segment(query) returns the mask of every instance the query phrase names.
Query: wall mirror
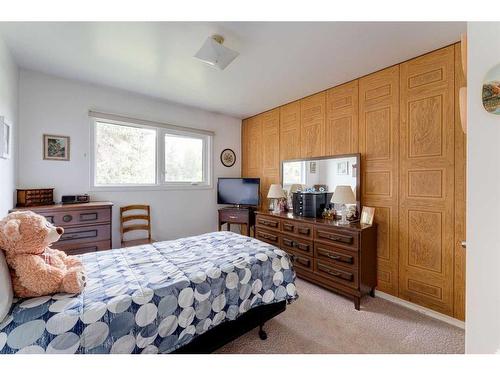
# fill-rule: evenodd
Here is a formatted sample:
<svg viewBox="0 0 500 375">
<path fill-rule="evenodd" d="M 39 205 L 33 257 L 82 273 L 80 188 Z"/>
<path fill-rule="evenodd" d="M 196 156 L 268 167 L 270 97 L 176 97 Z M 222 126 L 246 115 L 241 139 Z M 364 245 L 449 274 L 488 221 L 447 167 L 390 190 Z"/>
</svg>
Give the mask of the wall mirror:
<svg viewBox="0 0 500 375">
<path fill-rule="evenodd" d="M 338 185 L 350 185 L 356 197 L 358 213 L 361 209 L 360 200 L 360 153 L 352 154 L 302 159 L 286 160 L 282 162 L 282 186 L 287 192 L 296 191 L 298 187 L 302 192 L 311 189 L 318 191 L 322 188 L 327 192 L 333 193 Z"/>
</svg>

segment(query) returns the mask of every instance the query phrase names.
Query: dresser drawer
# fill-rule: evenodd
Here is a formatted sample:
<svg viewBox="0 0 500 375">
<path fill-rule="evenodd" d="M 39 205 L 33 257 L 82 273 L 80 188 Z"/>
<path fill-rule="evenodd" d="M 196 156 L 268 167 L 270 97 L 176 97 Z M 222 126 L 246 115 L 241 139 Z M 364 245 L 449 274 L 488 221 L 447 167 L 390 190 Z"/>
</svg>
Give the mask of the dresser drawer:
<svg viewBox="0 0 500 375">
<path fill-rule="evenodd" d="M 314 257 L 322 261 L 330 262 L 333 264 L 347 267 L 354 270 L 357 270 L 358 264 L 358 253 L 343 249 L 339 248 L 335 246 L 318 243 L 315 243 L 314 250 Z"/>
<path fill-rule="evenodd" d="M 61 237 L 60 240 L 53 245 L 54 248 L 58 248 L 59 245 L 80 243 L 102 241 L 111 239 L 110 225 L 97 225 L 93 226 L 85 226 L 73 228 L 74 227 L 66 228 L 64 233 Z"/>
<path fill-rule="evenodd" d="M 283 233 L 290 233 L 304 238 L 311 239 L 313 238 L 313 225 L 304 223 L 300 223 L 296 221 L 283 220 L 281 224 Z"/>
<path fill-rule="evenodd" d="M 260 240 L 279 247 L 280 243 L 280 237 L 278 233 L 274 233 L 265 231 L 257 227 L 256 231 L 256 235 L 255 237 Z"/>
<path fill-rule="evenodd" d="M 291 236 L 287 234 L 282 234 L 281 239 L 280 247 L 286 251 L 290 250 L 293 251 L 297 251 L 306 255 L 313 256 L 313 242 L 300 238 Z"/>
<path fill-rule="evenodd" d="M 335 228 L 323 227 L 318 226 L 313 230 L 315 230 L 314 237 L 316 241 L 322 241 L 329 244 L 358 251 L 358 233 L 344 230 L 340 230 Z"/>
<path fill-rule="evenodd" d="M 314 273 L 332 281 L 338 283 L 354 288 L 358 288 L 359 284 L 358 279 L 358 274 L 356 271 L 343 268 L 339 266 L 334 266 L 323 261 L 316 259 L 314 265 Z"/>
<path fill-rule="evenodd" d="M 301 269 L 309 271 L 313 271 L 313 261 L 312 257 L 310 257 L 300 254 L 296 252 L 290 252 L 290 256 L 292 261 L 292 265 L 297 269 L 299 270 Z"/>
<path fill-rule="evenodd" d="M 281 229 L 281 224 L 280 226 L 281 220 L 265 216 L 258 215 L 256 221 L 256 225 L 259 226 L 268 228 L 273 230 L 280 231 Z"/>
<path fill-rule="evenodd" d="M 111 243 L 109 239 L 105 241 L 94 242 L 88 243 L 61 243 L 59 242 L 53 246 L 69 255 L 75 255 L 98 251 L 109 250 L 111 247 Z"/>
<path fill-rule="evenodd" d="M 219 211 L 219 217 L 220 221 L 226 222 L 228 221 L 232 223 L 244 223 L 242 224 L 248 223 L 248 221 L 249 211 L 237 210 L 225 209 Z"/>
<path fill-rule="evenodd" d="M 68 226 L 93 224 L 109 222 L 111 221 L 111 210 L 107 208 L 95 208 L 97 209 L 72 210 L 48 212 L 40 212 L 40 214 L 47 218 L 48 221 L 55 225 L 64 227 Z"/>
</svg>

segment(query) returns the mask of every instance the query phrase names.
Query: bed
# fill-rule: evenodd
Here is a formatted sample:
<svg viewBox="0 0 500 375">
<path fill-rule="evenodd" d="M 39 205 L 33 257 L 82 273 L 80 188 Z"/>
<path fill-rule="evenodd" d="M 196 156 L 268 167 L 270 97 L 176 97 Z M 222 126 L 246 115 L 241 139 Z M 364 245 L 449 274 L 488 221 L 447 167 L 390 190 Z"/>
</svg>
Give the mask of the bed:
<svg viewBox="0 0 500 375">
<path fill-rule="evenodd" d="M 80 256 L 85 265 L 87 273 L 87 286 L 80 295 L 59 294 L 15 301 L 9 314 L 0 324 L 0 353 L 73 353 L 86 354 L 109 353 L 163 353 L 210 352 L 256 326 L 261 326 L 260 335 L 265 338 L 262 323 L 285 310 L 285 306 L 298 297 L 295 285 L 295 273 L 288 256 L 284 251 L 256 239 L 229 232 L 215 232 L 197 236 L 134 247 L 85 254 Z"/>
</svg>

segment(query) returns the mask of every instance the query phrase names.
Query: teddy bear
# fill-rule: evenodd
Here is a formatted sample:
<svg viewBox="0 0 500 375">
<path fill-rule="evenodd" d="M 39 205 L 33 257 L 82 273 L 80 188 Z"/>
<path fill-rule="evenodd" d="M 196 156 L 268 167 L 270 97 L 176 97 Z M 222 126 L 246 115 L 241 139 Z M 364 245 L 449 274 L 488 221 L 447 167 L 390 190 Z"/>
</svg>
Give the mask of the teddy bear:
<svg viewBox="0 0 500 375">
<path fill-rule="evenodd" d="M 62 251 L 53 249 L 49 246 L 58 240 L 64 232 L 64 228 L 56 227 L 47 221 L 45 217 L 30 211 L 17 211 L 8 214 L 4 219 L 0 220 L 0 249 L 4 250 L 7 263 L 10 269 L 14 294 L 22 298 L 43 296 L 59 292 L 74 293 L 80 293 L 86 285 L 85 271 L 82 262 L 76 257 L 68 256 Z"/>
</svg>

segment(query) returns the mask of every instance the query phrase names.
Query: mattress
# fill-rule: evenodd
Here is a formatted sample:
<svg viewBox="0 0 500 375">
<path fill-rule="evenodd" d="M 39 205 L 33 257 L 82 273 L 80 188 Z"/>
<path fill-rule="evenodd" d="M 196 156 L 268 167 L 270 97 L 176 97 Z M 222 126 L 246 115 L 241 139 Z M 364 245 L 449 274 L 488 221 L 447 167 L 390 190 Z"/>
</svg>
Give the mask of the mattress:
<svg viewBox="0 0 500 375">
<path fill-rule="evenodd" d="M 86 354 L 109 353 L 169 353 L 188 343 L 197 336 L 226 321 L 233 320 L 250 309 L 263 304 L 270 304 L 284 300 L 291 301 L 298 297 L 295 285 L 295 274 L 288 256 L 284 251 L 256 239 L 229 232 L 215 232 L 202 235 L 146 245 L 85 254 L 80 256 L 87 270 L 87 286 L 80 295 L 60 294 L 15 301 L 10 312 L 0 325 L 0 353 L 75 353 Z"/>
</svg>

